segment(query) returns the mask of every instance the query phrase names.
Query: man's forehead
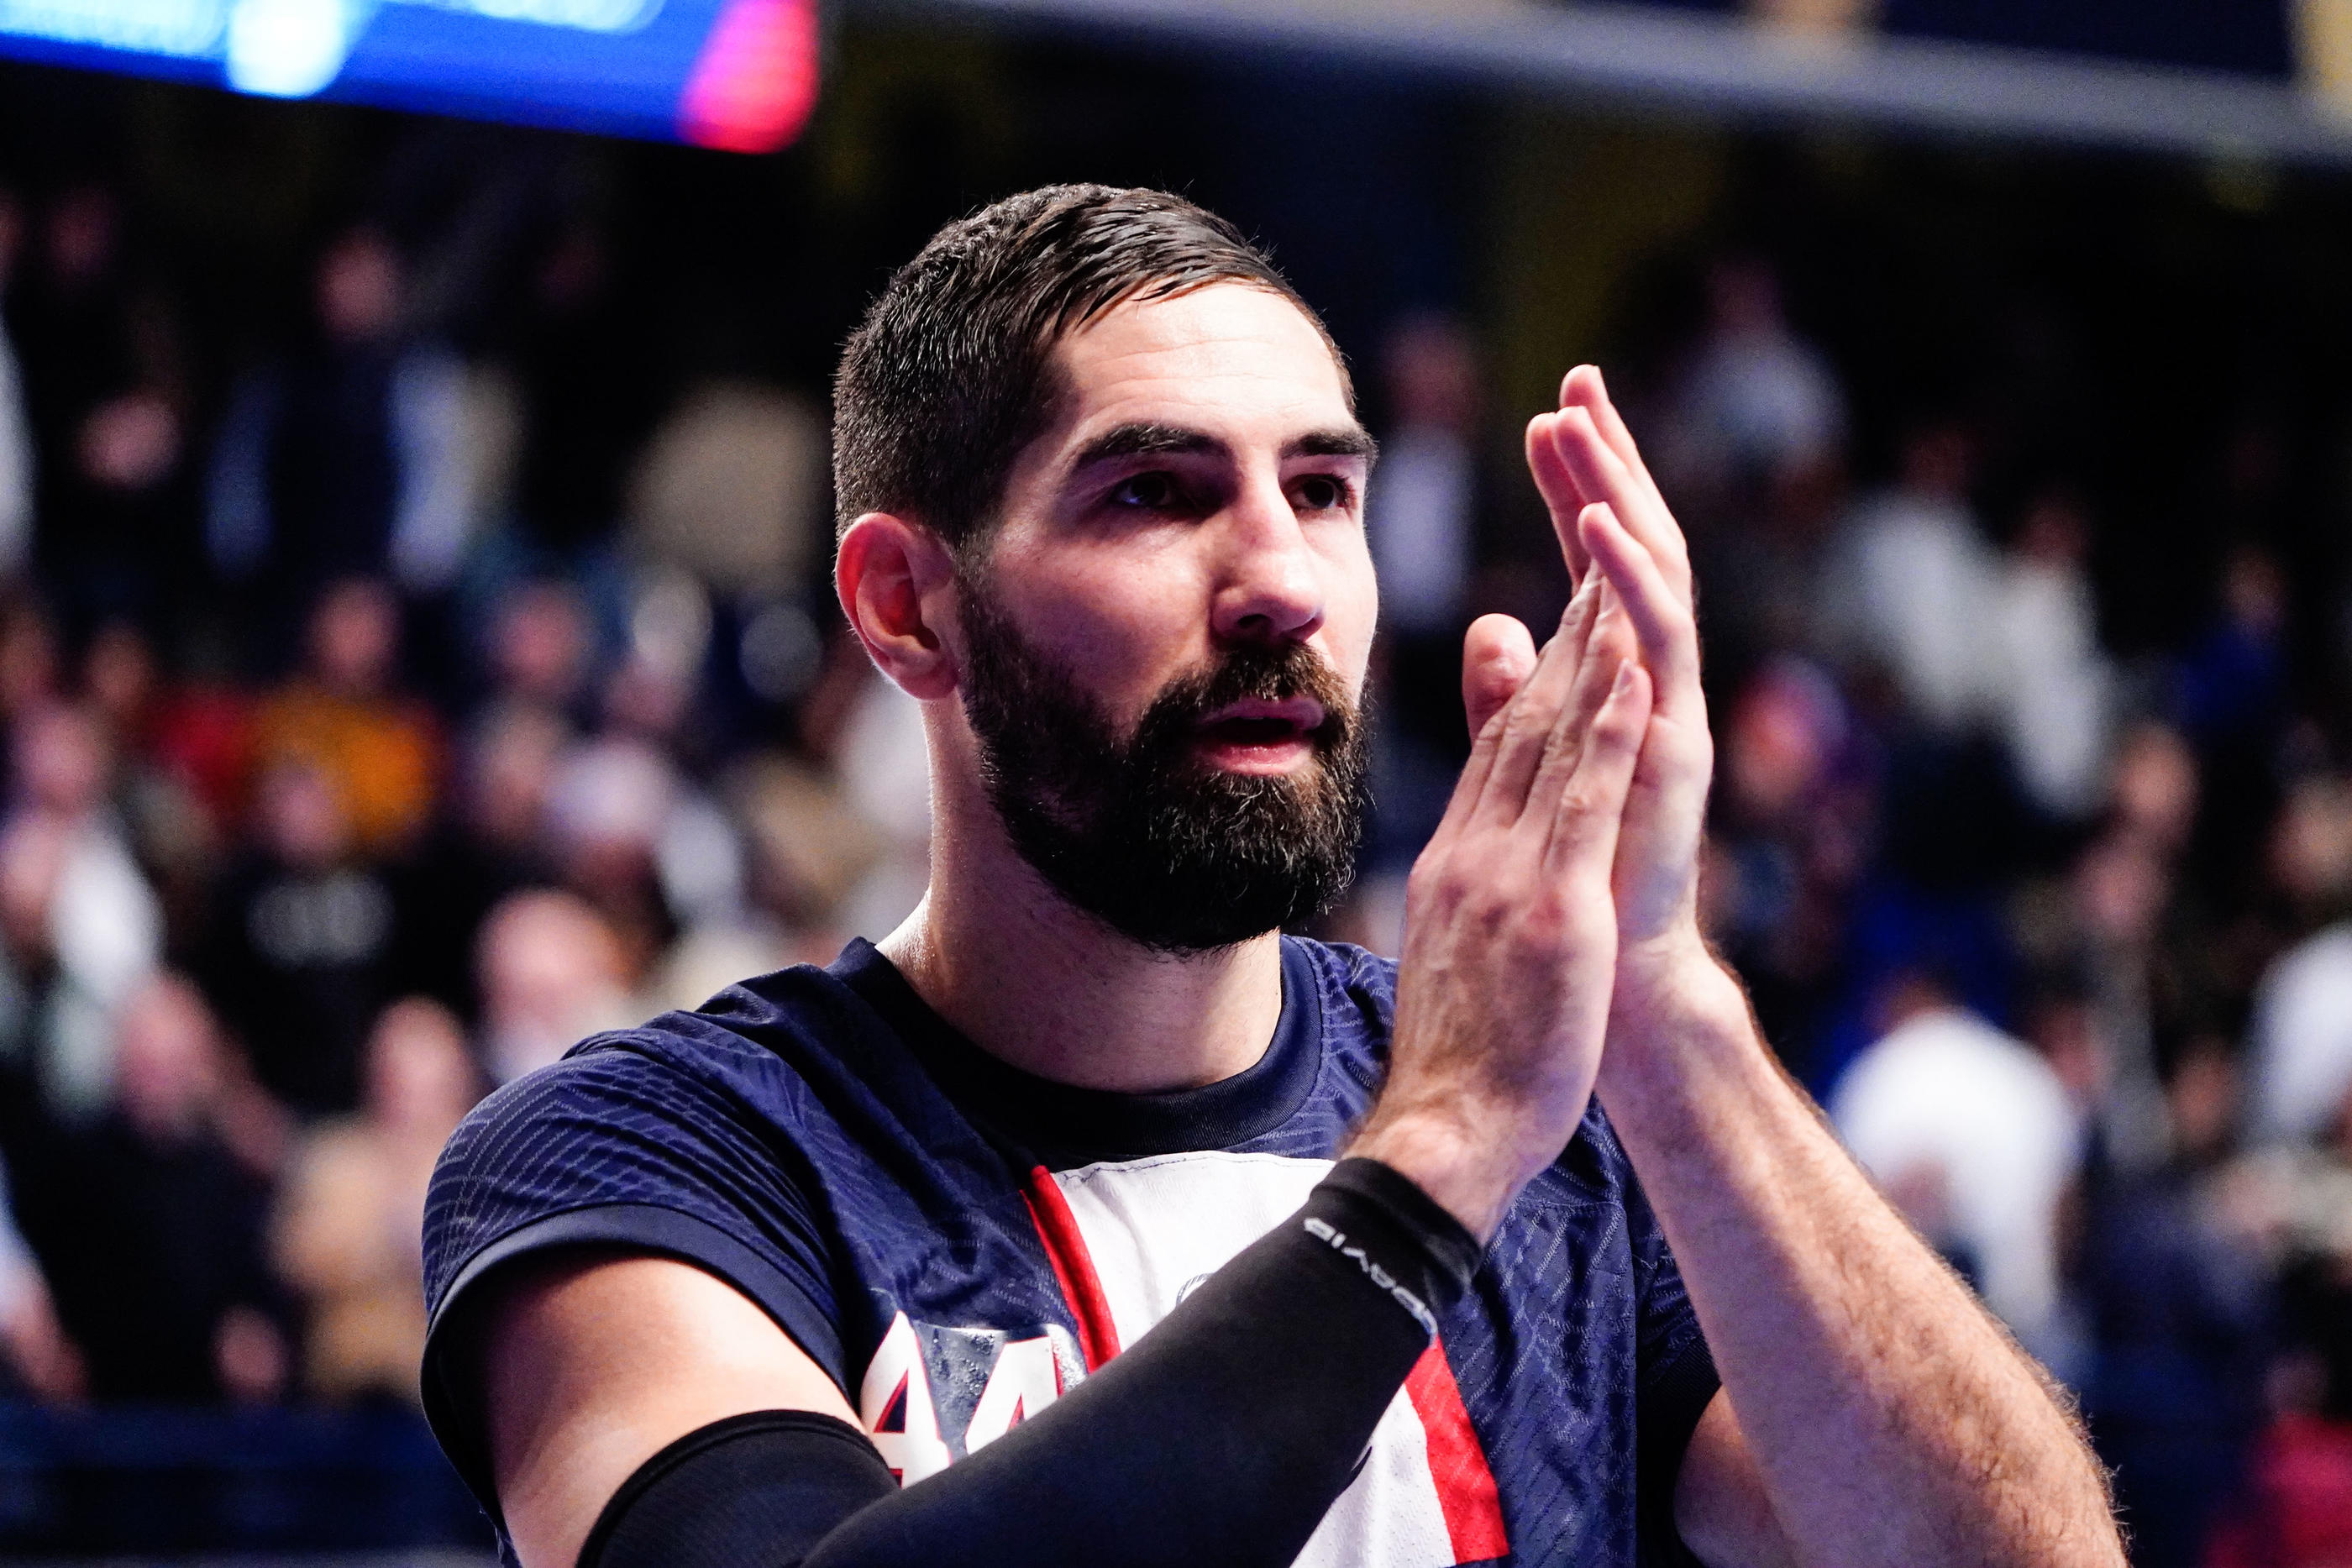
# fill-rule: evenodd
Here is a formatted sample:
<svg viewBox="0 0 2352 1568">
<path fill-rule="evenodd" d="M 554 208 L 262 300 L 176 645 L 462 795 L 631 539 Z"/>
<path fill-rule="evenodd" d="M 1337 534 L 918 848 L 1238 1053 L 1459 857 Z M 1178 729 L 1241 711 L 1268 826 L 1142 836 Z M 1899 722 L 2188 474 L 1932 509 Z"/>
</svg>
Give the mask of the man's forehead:
<svg viewBox="0 0 2352 1568">
<path fill-rule="evenodd" d="M 1299 307 L 1276 292 L 1254 285 L 1221 282 L 1167 298 L 1124 302 L 1063 340 L 1054 354 L 1062 393 L 1058 430 L 1074 440 L 1111 425 L 1141 423 L 1202 428 L 1257 427 L 1271 436 L 1286 425 L 1323 427 L 1353 423 L 1346 384 L 1328 343 Z"/>
</svg>

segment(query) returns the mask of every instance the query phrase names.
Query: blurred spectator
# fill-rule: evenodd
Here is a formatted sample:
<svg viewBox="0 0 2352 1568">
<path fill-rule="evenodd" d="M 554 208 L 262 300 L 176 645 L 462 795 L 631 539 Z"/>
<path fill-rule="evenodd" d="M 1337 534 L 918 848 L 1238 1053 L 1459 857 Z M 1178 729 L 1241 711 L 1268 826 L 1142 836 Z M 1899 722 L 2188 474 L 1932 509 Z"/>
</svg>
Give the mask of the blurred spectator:
<svg viewBox="0 0 2352 1568">
<path fill-rule="evenodd" d="M 59 665 L 55 626 L 37 597 L 26 591 L 0 592 L 0 720 L 13 725 L 34 707 L 58 697 Z"/>
<path fill-rule="evenodd" d="M 0 578 L 19 576 L 29 559 L 35 516 L 35 458 L 22 374 L 7 326 L 6 304 L 23 239 L 23 213 L 14 192 L 0 186 Z"/>
<path fill-rule="evenodd" d="M 2207 1568 L 2330 1568 L 2352 1559 L 2352 1092 L 2334 1106 L 2324 1142 L 2318 1147 L 2273 1153 L 2247 1174 L 2245 1206 L 2254 1211 L 2283 1262 L 2281 1292 L 2287 1335 L 2295 1349 L 2271 1380 L 2281 1407 L 2255 1448 L 2243 1496 L 2214 1542 Z"/>
<path fill-rule="evenodd" d="M 562 580 L 539 579 L 521 583 L 501 599 L 493 614 L 490 640 L 494 705 L 535 708 L 561 719 L 577 718 L 583 703 L 591 664 L 593 629 L 579 594 Z"/>
<path fill-rule="evenodd" d="M 543 890 L 519 893 L 503 901 L 484 923 L 479 940 L 478 964 L 483 1001 L 482 1057 L 495 1081 L 504 1082 L 554 1061 L 586 1035 L 638 1021 L 631 1007 L 622 946 L 594 909 L 572 894 Z"/>
<path fill-rule="evenodd" d="M 1836 377 L 1821 352 L 1792 331 L 1784 315 L 1780 282 L 1769 262 L 1756 255 L 1736 255 L 1718 259 L 1707 273 L 1707 330 L 1679 385 L 1656 460 L 1678 503 L 1709 511 L 1732 496 L 1761 496 L 1836 463 L 1845 438 L 1845 399 Z"/>
<path fill-rule="evenodd" d="M 851 671 L 856 692 L 835 751 L 841 797 L 880 833 L 886 846 L 879 858 L 846 898 L 840 915 L 846 932 L 877 939 L 889 932 L 918 905 L 928 884 L 930 818 L 929 759 L 924 744 L 920 705 L 860 659 Z"/>
<path fill-rule="evenodd" d="M 286 1360 L 261 1240 L 268 1190 L 265 1178 L 240 1157 L 234 1071 L 203 998 L 184 978 L 163 974 L 144 984 L 121 1009 L 112 1104 L 95 1126 L 63 1138 L 37 1166 L 25 1169 L 19 1216 L 48 1277 L 61 1322 L 85 1358 L 89 1392 L 101 1399 L 274 1398 L 286 1381 Z"/>
<path fill-rule="evenodd" d="M 269 765 L 258 783 L 254 846 L 224 877 L 198 973 L 245 1043 L 260 1082 L 291 1106 L 309 1114 L 339 1114 L 353 1109 L 359 1090 L 359 1058 L 367 1030 L 390 994 L 395 949 L 395 902 L 384 873 L 358 857 L 338 781 L 316 763 L 296 753 Z"/>
<path fill-rule="evenodd" d="M 2082 1154 L 2078 1116 L 2054 1071 L 2034 1050 L 1956 1006 L 1943 984 L 1916 972 L 1893 986 L 1884 1005 L 1887 1031 L 1852 1063 L 1829 1103 L 1840 1136 L 1908 1219 L 1968 1276 L 2029 1350 L 2049 1360 L 2063 1345 L 2056 1260 L 2058 1208 Z"/>
<path fill-rule="evenodd" d="M 2092 593 L 2084 570 L 2089 530 L 2077 498 L 2063 488 L 2040 493 L 2029 505 L 2016 540 L 2000 567 L 1994 595 L 1995 639 L 2007 664 L 1997 679 L 2001 718 L 2013 763 L 2029 799 L 2047 816 L 2065 821 L 2084 819 L 2100 804 L 2112 700 L 2113 676 L 2099 645 Z"/>
<path fill-rule="evenodd" d="M 304 1307 L 304 1387 L 311 1395 L 339 1401 L 366 1396 L 415 1401 L 425 1329 L 419 1249 L 426 1186 L 442 1145 L 478 1095 L 476 1071 L 456 1019 L 437 1003 L 413 997 L 387 1008 L 370 1036 L 365 1055 L 365 1089 L 360 1115 L 323 1126 L 305 1139 L 288 1172 L 271 1238 L 278 1274 L 301 1297 Z"/>
<path fill-rule="evenodd" d="M 2299 775 L 2289 786 L 2271 830 L 2267 860 L 2271 883 L 2285 902 L 2287 917 L 2295 931 L 2310 931 L 2352 913 L 2352 783 L 2331 772 L 2315 769 Z"/>
<path fill-rule="evenodd" d="M 2297 1411 L 2280 1416 L 2263 1436 L 2254 1453 L 2247 1499 L 2218 1535 L 2204 1560 L 2205 1568 L 2336 1568 L 2352 1558 L 2352 1402 L 2335 1397 L 2333 1416 Z M 2352 1376 L 2352 1369 L 2338 1364 L 2327 1375 L 2338 1385 Z M 2337 1310 L 2352 1315 L 2352 1291 L 2337 1302 Z"/>
<path fill-rule="evenodd" d="M 786 922 L 796 956 L 829 962 L 853 931 L 842 923 L 850 899 L 890 852 L 891 841 L 829 778 L 814 767 L 781 755 L 768 754 L 745 763 L 731 781 L 735 805 L 747 829 L 754 903 Z"/>
<path fill-rule="evenodd" d="M 690 391 L 656 431 L 632 481 L 627 503 L 632 544 L 642 559 L 685 570 L 715 591 L 730 595 L 772 592 L 793 583 L 827 535 L 824 511 L 827 497 L 827 436 L 822 414 L 807 400 L 754 382 L 720 379 Z"/>
<path fill-rule="evenodd" d="M 457 795 L 418 852 L 395 871 L 402 984 L 428 995 L 469 1020 L 480 1013 L 474 958 L 478 932 L 492 908 L 514 892 L 558 881 L 545 836 L 549 791 L 568 739 L 564 727 L 551 712 L 521 702 L 494 706 L 478 722 Z"/>
<path fill-rule="evenodd" d="M 839 954 L 840 942 L 827 947 L 805 940 L 796 941 L 793 934 L 769 917 L 752 916 L 728 923 L 712 923 L 685 932 L 669 948 L 639 992 L 634 1010 L 647 1017 L 665 1010 L 695 1010 L 730 986 L 797 962 L 828 963 Z"/>
<path fill-rule="evenodd" d="M 1366 528 L 1382 590 L 1382 629 L 1404 639 L 1454 638 L 1464 617 L 1480 499 L 1477 460 L 1480 418 L 1480 379 L 1473 345 L 1464 326 L 1452 317 L 1432 313 L 1408 317 L 1392 327 L 1383 346 L 1382 367 L 1392 423 L 1383 437 L 1379 481 L 1370 492 Z"/>
<path fill-rule="evenodd" d="M 2210 978 L 2212 942 L 2182 894 L 2179 868 L 2200 800 L 2200 774 L 2195 757 L 2177 732 L 2160 723 L 2144 722 L 2125 732 L 2113 763 L 2106 824 L 2074 862 L 2055 936 L 2042 962 L 2081 968 L 2086 978 L 2101 1068 L 2095 1109 L 2104 1160 L 2118 1173 L 2149 1173 L 2168 1157 L 2169 1134 L 2158 1068 L 2158 1039 L 2209 1028 L 2216 998 Z"/>
<path fill-rule="evenodd" d="M 1952 736 L 1990 716 L 2000 694 L 2003 656 L 1995 636 L 1996 569 L 1969 502 L 1974 474 L 1974 438 L 1959 422 L 1947 419 L 1919 423 L 1904 440 L 1897 482 L 1890 491 L 1864 502 L 1847 523 L 1822 585 L 1818 622 L 1835 653 L 1888 675 L 1913 715 L 1935 732 Z"/>
<path fill-rule="evenodd" d="M 2204 773 L 2208 809 L 2199 822 L 2194 865 L 2200 883 L 2220 896 L 2241 900 L 2250 895 L 2262 862 L 2261 851 L 2277 802 L 2284 739 L 2287 729 L 2287 601 L 2285 581 L 2276 557 L 2262 547 L 2242 543 L 2230 550 L 2221 572 L 2218 612 L 2184 653 L 2174 673 L 2172 696 L 2179 721 L 2199 754 Z"/>
<path fill-rule="evenodd" d="M 119 619 L 101 627 L 84 651 L 81 690 L 121 767 L 115 790 L 137 860 L 152 880 L 163 913 L 166 950 L 187 951 L 204 916 L 225 844 L 224 821 L 212 808 L 196 781 L 163 749 L 165 709 L 155 653 L 140 628 Z"/>
<path fill-rule="evenodd" d="M 313 283 L 314 339 L 283 371 L 248 384 L 226 417 L 213 482 L 212 544 L 217 565 L 234 578 L 266 561 L 285 604 L 303 603 L 321 586 L 341 578 L 387 576 L 399 478 L 393 402 L 404 281 L 401 260 L 383 238 L 356 230 L 339 238 L 320 257 Z"/>
<path fill-rule="evenodd" d="M 2237 1106 L 2235 1066 L 2226 1042 L 2208 1036 L 2193 1040 L 2174 1063 L 2165 1090 L 2173 1146 L 2167 1163 L 2148 1175 L 2091 1189 L 2084 1219 L 2077 1280 L 2097 1351 L 2084 1396 L 2132 1532 L 2137 1568 L 2195 1568 L 2218 1509 L 2236 1487 L 2249 1444 L 2261 1423 L 2265 1357 L 2271 1346 L 2273 1303 L 2264 1260 L 2226 1213 L 2225 1163 L 2232 1152 Z"/>
<path fill-rule="evenodd" d="M 1733 703 L 1722 730 L 1722 786 L 1716 798 L 1705 894 L 1711 934 L 1735 963 L 1748 987 L 1767 1039 L 1801 1073 L 1812 1069 L 1822 1019 L 1843 983 L 1846 909 L 1867 853 L 1873 801 L 1854 753 L 1853 726 L 1844 698 L 1817 665 L 1784 656 L 1757 673 Z"/>
<path fill-rule="evenodd" d="M 1460 645 L 1468 609 L 1484 497 L 1480 469 L 1482 393 L 1475 344 L 1465 324 L 1449 315 L 1422 311 L 1393 323 L 1382 344 L 1381 368 L 1391 425 L 1383 433 L 1380 475 L 1369 492 L 1365 528 L 1382 590 L 1375 674 L 1382 721 L 1373 729 L 1374 810 L 1364 852 L 1369 875 L 1355 902 L 1360 909 L 1395 901 L 1385 896 L 1443 815 L 1456 762 L 1465 746 L 1459 694 Z M 1390 938 L 1360 930 L 1357 934 L 1385 946 Z"/>
<path fill-rule="evenodd" d="M 2284 663 L 2285 587 L 2277 562 L 2265 549 L 2242 543 L 2230 551 L 2222 570 L 2218 613 L 2181 661 L 2176 675 L 2175 699 L 2185 730 L 2201 748 L 2262 743 L 2280 723 Z"/>
<path fill-rule="evenodd" d="M 74 630 L 115 614 L 150 615 L 185 587 L 184 570 L 193 560 L 180 520 L 186 499 L 186 375 L 178 325 L 163 295 L 138 276 L 123 245 L 121 204 L 104 185 L 85 183 L 51 201 L 41 221 L 38 261 L 13 299 L 13 321 L 35 441 L 37 563 Z"/>
<path fill-rule="evenodd" d="M 17 1393 L 51 1403 L 79 1400 L 86 1387 L 80 1352 L 65 1334 L 39 1262 L 23 1239 L 13 1218 L 5 1168 L 0 1168 L 0 1399 Z"/>
<path fill-rule="evenodd" d="M 529 418 L 519 457 L 514 504 L 521 538 L 541 570 L 573 565 L 606 546 L 622 517 L 624 476 L 654 418 L 648 391 L 654 384 L 637 318 L 616 291 L 611 247 L 596 226 L 579 222 L 560 235 L 537 269 L 516 361 Z"/>
<path fill-rule="evenodd" d="M 745 887 L 744 856 L 737 827 L 681 763 L 688 714 L 709 632 L 709 601 L 692 579 L 660 578 L 640 596 L 628 656 L 608 679 L 604 696 L 605 733 L 568 749 L 549 788 L 547 825 L 551 847 L 565 883 L 596 906 L 624 944 L 632 979 L 642 979 L 677 929 L 734 920 L 741 914 Z"/>
<path fill-rule="evenodd" d="M 49 1114 L 67 1122 L 84 1120 L 104 1106 L 111 1088 L 111 1012 L 152 970 L 161 956 L 161 909 L 134 860 L 109 796 L 114 760 L 106 737 L 87 711 L 52 703 L 23 716 L 14 729 L 12 751 L 18 799 L 0 839 L 0 894 L 10 929 L 8 958 L 16 983 L 16 1038 Z"/>
<path fill-rule="evenodd" d="M 318 768 L 336 789 L 358 855 L 381 859 L 414 841 L 430 820 L 440 765 L 440 729 L 429 708 L 395 692 L 399 607 L 381 582 L 353 578 L 325 591 L 310 617 L 307 666 L 303 674 L 264 705 L 256 719 L 255 750 L 265 762 L 297 757 Z"/>
<path fill-rule="evenodd" d="M 326 585 L 350 578 L 394 579 L 418 591 L 446 587 L 507 462 L 510 421 L 493 386 L 474 381 L 447 350 L 406 338 L 406 274 L 403 259 L 383 235 L 362 227 L 339 237 L 319 259 L 313 287 L 314 335 L 289 361 L 247 377 L 225 414 L 207 483 L 205 537 L 215 570 L 230 580 L 259 583 L 267 619 L 261 630 L 264 658 L 278 653 L 300 612 Z"/>
<path fill-rule="evenodd" d="M 2325 1130 L 2352 1088 L 2352 923 L 2326 927 L 2281 956 L 2263 978 L 2257 992 L 2251 1031 L 2252 1127 L 2259 1139 L 2291 1144 L 2308 1143 Z"/>
</svg>

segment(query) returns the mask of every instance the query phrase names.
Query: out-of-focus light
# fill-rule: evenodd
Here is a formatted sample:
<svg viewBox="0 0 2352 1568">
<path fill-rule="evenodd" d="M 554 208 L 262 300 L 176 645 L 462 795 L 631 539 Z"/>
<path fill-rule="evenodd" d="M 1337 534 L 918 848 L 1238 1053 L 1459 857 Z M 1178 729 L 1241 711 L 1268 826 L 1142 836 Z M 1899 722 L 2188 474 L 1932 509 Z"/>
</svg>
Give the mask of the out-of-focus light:
<svg viewBox="0 0 2352 1568">
<path fill-rule="evenodd" d="M 765 153 L 785 145 L 798 133 L 814 106 L 817 83 L 817 29 L 814 0 L 728 0 L 697 61 L 680 100 L 680 135 L 690 143 L 723 151 Z"/>
<path fill-rule="evenodd" d="M 2300 76 L 2308 93 L 2322 108 L 2338 116 L 2352 117 L 2352 0 L 2297 0 L 2294 13 Z"/>
<path fill-rule="evenodd" d="M 228 20 L 225 68 L 229 85 L 244 92 L 286 98 L 308 98 L 327 87 L 342 69 L 360 18 L 352 16 L 346 0 L 236 0 Z"/>
<path fill-rule="evenodd" d="M 1759 24 L 1782 37 L 1820 41 L 1855 37 L 1874 28 L 1878 19 L 1881 0 L 1746 0 L 1746 9 Z"/>
<path fill-rule="evenodd" d="M 0 55 L 219 86 L 269 97 L 331 99 L 617 134 L 681 139 L 725 151 L 768 152 L 791 141 L 807 119 L 817 89 L 817 0 L 0 0 Z"/>
<path fill-rule="evenodd" d="M 225 0 L 0 0 L 0 34 L 180 57 L 207 56 L 217 45 L 224 28 Z"/>
</svg>

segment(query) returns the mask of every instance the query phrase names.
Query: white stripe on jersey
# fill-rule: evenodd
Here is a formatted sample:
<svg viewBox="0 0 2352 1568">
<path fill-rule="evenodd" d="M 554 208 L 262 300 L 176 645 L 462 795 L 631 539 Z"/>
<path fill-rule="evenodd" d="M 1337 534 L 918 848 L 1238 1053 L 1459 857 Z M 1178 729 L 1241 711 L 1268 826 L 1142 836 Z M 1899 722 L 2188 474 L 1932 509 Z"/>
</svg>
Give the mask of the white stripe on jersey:
<svg viewBox="0 0 2352 1568">
<path fill-rule="evenodd" d="M 1090 1166 L 1055 1176 L 1092 1258 L 1122 1346 L 1130 1346 L 1171 1311 L 1185 1291 L 1297 1209 L 1333 1162 L 1266 1155 L 1209 1151 Z M 1337 1501 L 1296 1562 L 1302 1568 L 1449 1568 L 1457 1561 L 1430 1465 L 1427 1435 L 1408 1395 L 1401 1389 L 1377 1426 L 1363 1470 Z"/>
</svg>

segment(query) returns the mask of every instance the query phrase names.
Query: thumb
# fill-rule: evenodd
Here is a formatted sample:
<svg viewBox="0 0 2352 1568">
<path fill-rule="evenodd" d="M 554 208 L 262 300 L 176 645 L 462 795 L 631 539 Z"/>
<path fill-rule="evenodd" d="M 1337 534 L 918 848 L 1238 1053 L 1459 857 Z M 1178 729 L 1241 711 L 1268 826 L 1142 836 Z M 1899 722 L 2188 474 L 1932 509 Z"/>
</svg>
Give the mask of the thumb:
<svg viewBox="0 0 2352 1568">
<path fill-rule="evenodd" d="M 1533 672 L 1538 657 L 1531 633 L 1522 622 L 1506 614 L 1486 614 L 1474 622 L 1465 635 L 1463 661 L 1463 695 L 1469 733 L 1474 739 L 1485 727 L 1489 719 L 1507 704 Z"/>
</svg>

